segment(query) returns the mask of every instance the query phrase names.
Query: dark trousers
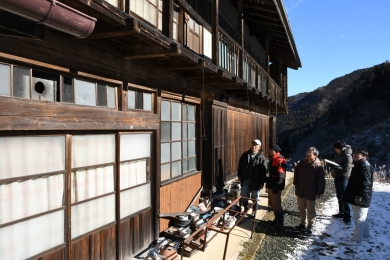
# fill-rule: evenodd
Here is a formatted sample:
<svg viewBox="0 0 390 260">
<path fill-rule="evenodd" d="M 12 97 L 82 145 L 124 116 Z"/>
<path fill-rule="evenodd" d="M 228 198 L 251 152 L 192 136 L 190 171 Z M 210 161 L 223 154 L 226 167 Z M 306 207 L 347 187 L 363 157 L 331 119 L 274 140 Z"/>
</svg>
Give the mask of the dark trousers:
<svg viewBox="0 0 390 260">
<path fill-rule="evenodd" d="M 337 200 L 338 198 L 339 209 L 339 213 L 343 214 L 350 217 L 351 215 L 351 211 L 350 206 L 348 203 L 344 202 L 344 196 L 346 187 L 347 187 L 348 182 L 347 178 L 346 180 L 342 179 L 337 179 L 335 178 L 334 180 L 336 192 Z"/>
</svg>

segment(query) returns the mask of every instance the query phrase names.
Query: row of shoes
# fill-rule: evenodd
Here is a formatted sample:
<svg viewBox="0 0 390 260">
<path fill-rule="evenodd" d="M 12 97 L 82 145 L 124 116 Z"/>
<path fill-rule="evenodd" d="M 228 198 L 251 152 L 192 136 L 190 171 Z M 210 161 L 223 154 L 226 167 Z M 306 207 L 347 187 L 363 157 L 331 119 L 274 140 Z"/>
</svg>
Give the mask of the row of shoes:
<svg viewBox="0 0 390 260">
<path fill-rule="evenodd" d="M 305 228 L 305 225 L 301 224 L 296 227 L 294 228 L 297 230 L 301 232 L 309 235 L 312 234 L 312 229 L 311 227 Z"/>
</svg>

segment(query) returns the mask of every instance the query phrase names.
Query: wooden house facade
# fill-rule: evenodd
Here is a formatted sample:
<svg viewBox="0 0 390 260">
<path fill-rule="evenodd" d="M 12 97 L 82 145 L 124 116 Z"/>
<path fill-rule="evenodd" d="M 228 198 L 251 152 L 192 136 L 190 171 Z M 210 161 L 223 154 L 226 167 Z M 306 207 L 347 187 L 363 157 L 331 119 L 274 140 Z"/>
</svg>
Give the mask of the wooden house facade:
<svg viewBox="0 0 390 260">
<path fill-rule="evenodd" d="M 287 113 L 287 68 L 298 69 L 301 65 L 282 0 L 80 0 L 1 0 L 0 6 L 0 259 L 130 259 L 143 250 L 168 226 L 168 221 L 157 218 L 158 213 L 183 212 L 200 188 L 210 192 L 220 178 L 225 181 L 235 177 L 238 159 L 254 138 L 261 139 L 264 151 L 275 138 L 275 114 Z"/>
</svg>

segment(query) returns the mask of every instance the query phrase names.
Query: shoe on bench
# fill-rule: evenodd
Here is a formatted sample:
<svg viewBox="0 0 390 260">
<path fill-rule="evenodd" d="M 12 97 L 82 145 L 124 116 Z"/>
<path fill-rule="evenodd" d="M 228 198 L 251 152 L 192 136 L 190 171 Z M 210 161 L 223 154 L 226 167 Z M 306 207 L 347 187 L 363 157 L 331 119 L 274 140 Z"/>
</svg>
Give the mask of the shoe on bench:
<svg viewBox="0 0 390 260">
<path fill-rule="evenodd" d="M 300 225 L 295 227 L 295 229 L 299 231 L 303 231 L 305 229 L 305 225 L 301 224 Z"/>
</svg>

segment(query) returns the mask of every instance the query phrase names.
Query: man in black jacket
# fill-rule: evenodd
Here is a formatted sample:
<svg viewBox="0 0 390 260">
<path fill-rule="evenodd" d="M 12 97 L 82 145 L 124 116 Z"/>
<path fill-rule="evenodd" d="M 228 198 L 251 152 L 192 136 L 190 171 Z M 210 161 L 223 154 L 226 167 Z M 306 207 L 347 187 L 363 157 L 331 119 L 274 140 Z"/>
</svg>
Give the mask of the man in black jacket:
<svg viewBox="0 0 390 260">
<path fill-rule="evenodd" d="M 249 198 L 256 199 L 258 204 L 260 201 L 260 191 L 263 187 L 265 182 L 267 170 L 267 162 L 265 158 L 262 154 L 260 150 L 261 144 L 260 140 L 256 139 L 252 141 L 251 148 L 247 151 L 242 154 L 239 160 L 237 173 L 239 182 L 241 180 L 241 196 Z M 245 213 L 248 209 L 248 199 L 242 198 L 240 203 L 244 208 Z M 253 208 L 252 213 L 254 217 L 256 213 L 256 208 Z"/>
<path fill-rule="evenodd" d="M 352 207 L 355 226 L 354 233 L 352 237 L 352 241 L 360 243 L 364 239 L 369 238 L 369 224 L 367 220 L 368 212 L 372 197 L 373 181 L 373 173 L 372 168 L 370 164 L 367 159 L 369 153 L 363 148 L 356 148 L 353 154 L 354 166 L 351 173 L 345 192 L 344 201 L 350 203 Z"/>
</svg>

